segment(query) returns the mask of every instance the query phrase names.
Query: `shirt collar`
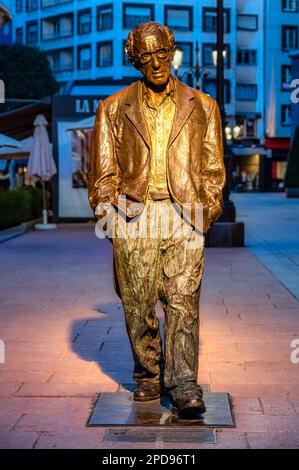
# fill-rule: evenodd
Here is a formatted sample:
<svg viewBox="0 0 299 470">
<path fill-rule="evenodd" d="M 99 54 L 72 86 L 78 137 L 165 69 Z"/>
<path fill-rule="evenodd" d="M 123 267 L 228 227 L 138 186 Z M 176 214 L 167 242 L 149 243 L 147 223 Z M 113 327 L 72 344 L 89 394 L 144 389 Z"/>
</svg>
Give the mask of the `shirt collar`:
<svg viewBox="0 0 299 470">
<path fill-rule="evenodd" d="M 169 81 L 165 90 L 164 98 L 162 102 L 166 99 L 166 97 L 170 96 L 174 102 L 175 103 L 176 102 L 175 95 L 175 81 L 172 76 L 171 74 L 170 77 Z M 149 93 L 147 88 L 144 82 L 144 80 L 142 80 L 142 94 L 143 100 L 146 99 L 149 105 Z"/>
</svg>

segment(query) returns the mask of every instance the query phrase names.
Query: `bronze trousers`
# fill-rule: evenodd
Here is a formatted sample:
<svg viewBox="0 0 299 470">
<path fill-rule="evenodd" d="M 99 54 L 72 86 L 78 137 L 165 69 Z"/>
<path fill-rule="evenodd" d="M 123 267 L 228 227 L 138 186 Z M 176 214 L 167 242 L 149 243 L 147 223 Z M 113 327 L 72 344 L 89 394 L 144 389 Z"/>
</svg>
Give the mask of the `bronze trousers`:
<svg viewBox="0 0 299 470">
<path fill-rule="evenodd" d="M 147 381 L 162 382 L 174 399 L 182 393 L 189 392 L 201 395 L 201 388 L 196 384 L 198 367 L 199 327 L 199 295 L 204 266 L 204 240 L 202 236 L 194 238 L 195 233 L 191 226 L 187 227 L 187 233 L 183 234 L 174 229 L 175 224 L 180 231 L 186 224 L 173 208 L 171 202 L 167 201 L 172 227 L 171 233 L 166 233 L 161 228 L 167 217 L 164 217 L 165 209 L 165 201 L 150 201 L 144 206 L 154 208 L 154 213 L 146 214 L 145 210 L 139 217 L 127 222 L 122 221 L 122 225 L 125 229 L 135 227 L 145 218 L 158 229 L 154 236 L 128 236 L 118 237 L 117 229 L 113 244 L 115 271 L 123 305 L 126 324 L 135 363 L 133 378 L 137 381 Z M 159 320 L 156 315 L 155 308 L 158 299 L 162 302 L 164 313 L 164 355 L 159 328 Z M 116 227 L 121 224 L 115 222 Z"/>
</svg>

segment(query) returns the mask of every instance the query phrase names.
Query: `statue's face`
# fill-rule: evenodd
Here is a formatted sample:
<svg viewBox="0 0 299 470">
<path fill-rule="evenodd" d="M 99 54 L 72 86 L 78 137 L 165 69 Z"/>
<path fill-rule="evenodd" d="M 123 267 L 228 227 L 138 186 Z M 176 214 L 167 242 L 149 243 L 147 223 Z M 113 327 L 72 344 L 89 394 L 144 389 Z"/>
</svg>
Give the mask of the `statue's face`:
<svg viewBox="0 0 299 470">
<path fill-rule="evenodd" d="M 160 31 L 155 32 L 157 33 L 152 33 L 139 41 L 136 48 L 138 52 L 139 58 L 138 68 L 144 76 L 147 83 L 156 87 L 160 87 L 165 85 L 168 83 L 170 75 L 171 64 L 173 57 L 173 53 L 170 49 L 167 37 Z"/>
</svg>

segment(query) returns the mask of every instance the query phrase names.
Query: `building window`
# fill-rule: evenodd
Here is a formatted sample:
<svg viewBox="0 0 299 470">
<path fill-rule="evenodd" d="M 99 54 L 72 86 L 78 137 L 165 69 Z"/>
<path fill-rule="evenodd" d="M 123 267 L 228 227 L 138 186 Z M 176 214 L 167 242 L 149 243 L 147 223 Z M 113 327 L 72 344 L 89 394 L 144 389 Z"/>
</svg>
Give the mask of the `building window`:
<svg viewBox="0 0 299 470">
<path fill-rule="evenodd" d="M 176 46 L 180 49 L 181 49 L 183 53 L 182 66 L 188 67 L 192 67 L 193 65 L 193 44 L 189 42 L 176 42 Z"/>
<path fill-rule="evenodd" d="M 282 11 L 287 12 L 298 12 L 298 0 L 282 0 Z"/>
<path fill-rule="evenodd" d="M 209 95 L 213 98 L 216 99 L 217 95 L 216 80 L 214 79 L 204 78 L 203 81 L 203 92 Z M 224 79 L 224 92 L 225 104 L 229 104 L 231 99 L 230 94 L 230 81 L 226 79 L 225 81 Z"/>
<path fill-rule="evenodd" d="M 253 31 L 257 31 L 258 29 L 258 16 L 256 15 L 238 14 L 237 17 L 237 30 Z"/>
<path fill-rule="evenodd" d="M 256 101 L 257 99 L 257 85 L 255 84 L 237 84 L 236 89 L 236 100 L 239 101 Z"/>
<path fill-rule="evenodd" d="M 292 80 L 292 76 L 291 65 L 282 65 L 281 72 L 281 86 L 282 90 L 284 90 L 289 91 Z"/>
<path fill-rule="evenodd" d="M 89 9 L 89 10 L 78 11 L 78 34 L 80 35 L 89 34 L 91 31 L 91 10 Z"/>
<path fill-rule="evenodd" d="M 79 46 L 78 49 L 78 69 L 81 70 L 86 70 L 91 68 L 91 46 L 89 45 L 85 45 L 87 46 Z"/>
<path fill-rule="evenodd" d="M 26 11 L 29 12 L 34 11 L 38 9 L 38 0 L 26 0 Z"/>
<path fill-rule="evenodd" d="M 217 47 L 215 43 L 204 43 L 203 46 L 203 53 L 202 62 L 204 66 L 216 66 L 217 60 L 217 52 L 216 47 Z M 230 68 L 230 46 L 227 44 L 225 44 L 224 55 L 223 53 L 224 59 L 224 63 L 225 67 Z"/>
<path fill-rule="evenodd" d="M 22 27 L 16 29 L 16 43 L 21 44 L 23 44 L 24 38 L 24 32 Z"/>
<path fill-rule="evenodd" d="M 298 45 L 298 30 L 297 26 L 282 26 L 282 50 L 286 50 L 297 49 Z"/>
<path fill-rule="evenodd" d="M 237 52 L 237 64 L 240 65 L 257 65 L 257 51 L 253 49 L 238 49 Z"/>
<path fill-rule="evenodd" d="M 236 126 L 239 127 L 239 133 L 237 138 L 239 139 L 248 138 L 256 138 L 257 136 L 257 124 L 255 119 L 253 118 L 245 118 L 237 115 L 236 120 Z"/>
<path fill-rule="evenodd" d="M 37 43 L 38 41 L 38 29 L 37 22 L 30 22 L 32 23 L 27 23 L 26 28 L 26 41 L 28 45 L 32 45 Z"/>
<path fill-rule="evenodd" d="M 23 10 L 23 0 L 16 0 L 16 12 L 22 12 Z"/>
<path fill-rule="evenodd" d="M 41 0 L 41 8 L 49 8 L 54 6 L 58 6 L 62 4 L 73 2 L 73 0 Z"/>
<path fill-rule="evenodd" d="M 282 105 L 281 108 L 281 125 L 284 127 L 290 126 L 291 124 L 291 105 Z"/>
<path fill-rule="evenodd" d="M 112 41 L 108 41 L 110 42 L 102 42 L 97 44 L 97 66 L 99 67 L 112 66 L 113 64 L 113 50 Z"/>
<path fill-rule="evenodd" d="M 108 4 L 106 5 L 102 5 L 97 8 L 97 27 L 98 31 L 100 31 L 109 30 L 113 28 L 113 9 L 112 4 Z"/>
<path fill-rule="evenodd" d="M 165 24 L 171 29 L 178 31 L 193 31 L 193 7 L 179 7 L 165 6 Z"/>
<path fill-rule="evenodd" d="M 50 40 L 62 38 L 69 37 L 73 35 L 73 14 L 66 16 L 62 16 L 64 15 L 59 16 L 44 18 L 41 23 L 42 30 L 41 34 L 42 40 Z"/>
<path fill-rule="evenodd" d="M 123 5 L 123 25 L 124 29 L 132 29 L 141 23 L 152 21 L 154 20 L 154 6 L 150 4 L 130 4 L 128 3 Z"/>
<path fill-rule="evenodd" d="M 68 72 L 73 70 L 73 51 L 72 47 L 67 49 L 63 49 L 49 52 L 48 57 L 49 62 L 53 72 Z"/>
<path fill-rule="evenodd" d="M 203 31 L 206 32 L 216 32 L 217 26 L 217 13 L 216 8 L 205 8 L 204 6 L 203 11 Z M 230 9 L 225 8 L 224 11 L 224 32 L 229 34 L 230 30 Z"/>
</svg>

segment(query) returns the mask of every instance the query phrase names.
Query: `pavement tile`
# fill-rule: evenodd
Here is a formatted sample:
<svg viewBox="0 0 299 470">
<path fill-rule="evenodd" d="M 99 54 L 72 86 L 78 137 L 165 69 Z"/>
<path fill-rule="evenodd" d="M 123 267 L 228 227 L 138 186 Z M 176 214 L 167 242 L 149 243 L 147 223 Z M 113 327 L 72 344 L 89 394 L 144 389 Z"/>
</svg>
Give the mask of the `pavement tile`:
<svg viewBox="0 0 299 470">
<path fill-rule="evenodd" d="M 12 431 L 4 432 L 0 431 L 0 449 L 30 449 L 35 448 L 35 445 L 38 440 L 40 433 L 31 431 L 27 432 Z"/>
<path fill-rule="evenodd" d="M 263 411 L 266 415 L 294 415 L 295 407 L 291 402 L 286 399 L 276 398 L 268 398 L 264 397 L 260 399 L 260 400 Z"/>
<path fill-rule="evenodd" d="M 261 405 L 261 401 L 256 398 L 238 397 L 233 397 L 232 402 L 234 413 L 236 417 L 240 413 L 248 413 L 261 414 L 263 413 L 263 409 Z"/>
<path fill-rule="evenodd" d="M 6 342 L 6 363 L 0 366 L 0 447 L 31 448 L 145 448 L 177 448 L 177 444 L 157 443 L 107 443 L 103 441 L 105 429 L 85 427 L 94 398 L 102 391 L 117 391 L 119 383 L 132 382 L 132 358 L 125 327 L 122 309 L 115 308 L 120 302 L 112 287 L 112 256 L 110 243 L 94 238 L 92 226 L 65 225 L 50 235 L 31 232 L 1 245 L 0 331 Z M 201 325 L 199 382 L 210 384 L 212 392 L 229 392 L 233 404 L 237 428 L 217 430 L 218 444 L 200 445 L 196 448 L 298 447 L 299 418 L 299 366 L 290 363 L 291 339 L 299 336 L 299 303 L 262 263 L 270 263 L 278 270 L 280 259 L 274 265 L 271 257 L 264 257 L 261 263 L 247 248 L 231 249 L 206 249 L 206 268 L 200 305 Z M 163 318 L 161 306 L 158 302 L 157 309 L 159 319 Z M 192 449 L 195 445 L 185 443 L 181 448 Z M 291 261 L 285 257 L 285 265 L 289 268 Z"/>
<path fill-rule="evenodd" d="M 249 447 L 252 449 L 299 449 L 299 433 L 297 432 L 246 432 L 246 436 L 248 441 Z"/>
</svg>

